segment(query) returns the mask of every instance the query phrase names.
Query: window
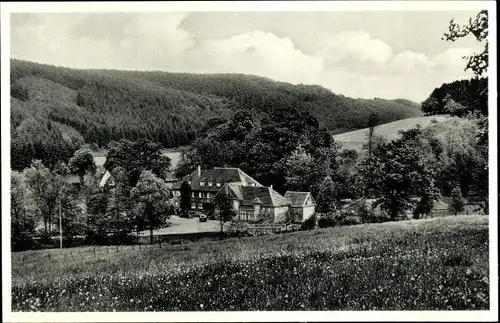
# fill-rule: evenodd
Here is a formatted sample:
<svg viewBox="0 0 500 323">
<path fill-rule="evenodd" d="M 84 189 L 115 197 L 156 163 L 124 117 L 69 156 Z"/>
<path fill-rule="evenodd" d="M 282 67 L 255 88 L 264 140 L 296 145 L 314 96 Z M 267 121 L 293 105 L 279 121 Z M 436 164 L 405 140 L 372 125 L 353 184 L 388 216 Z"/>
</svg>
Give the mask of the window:
<svg viewBox="0 0 500 323">
<path fill-rule="evenodd" d="M 194 203 L 192 203 L 191 206 L 192 209 L 195 209 L 196 208 L 196 204 Z"/>
<path fill-rule="evenodd" d="M 212 182 L 208 182 L 208 186 L 212 186 Z"/>
<path fill-rule="evenodd" d="M 198 203 L 198 209 L 203 209 L 203 207 L 202 203 Z"/>
<path fill-rule="evenodd" d="M 189 180 L 188 183 L 189 184 L 191 185 L 191 180 Z"/>
<path fill-rule="evenodd" d="M 250 187 L 251 185 L 252 187 L 256 185 L 254 183 L 250 183 Z"/>
<path fill-rule="evenodd" d="M 195 193 L 193 191 L 191 195 L 193 197 L 195 197 Z"/>
<path fill-rule="evenodd" d="M 200 186 L 205 186 L 205 182 L 200 182 Z"/>
<path fill-rule="evenodd" d="M 200 198 L 204 197 L 202 195 L 202 192 L 199 192 L 198 197 Z"/>
<path fill-rule="evenodd" d="M 218 187 L 221 187 L 221 183 L 216 183 L 217 188 Z"/>
<path fill-rule="evenodd" d="M 179 202 L 176 201 L 175 204 L 175 206 L 179 206 Z"/>
<path fill-rule="evenodd" d="M 210 192 L 207 192 L 207 198 L 211 198 L 212 196 Z"/>
</svg>

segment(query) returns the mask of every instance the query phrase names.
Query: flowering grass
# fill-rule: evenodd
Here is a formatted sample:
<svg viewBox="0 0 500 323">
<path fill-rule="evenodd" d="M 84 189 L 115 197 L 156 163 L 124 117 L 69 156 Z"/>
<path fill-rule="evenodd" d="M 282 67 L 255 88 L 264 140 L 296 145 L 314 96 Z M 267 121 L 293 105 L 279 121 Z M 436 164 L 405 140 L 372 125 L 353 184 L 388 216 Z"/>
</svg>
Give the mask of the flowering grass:
<svg viewBox="0 0 500 323">
<path fill-rule="evenodd" d="M 233 238 L 216 242 L 198 242 L 180 246 L 165 246 L 161 249 L 133 250 L 107 254 L 100 257 L 88 256 L 83 260 L 49 260 L 44 257 L 35 257 L 32 262 L 15 260 L 17 255 L 13 256 L 12 311 L 174 311 L 259 310 L 468 310 L 489 309 L 488 221 L 486 216 L 463 216 L 333 228 L 253 238 Z"/>
</svg>

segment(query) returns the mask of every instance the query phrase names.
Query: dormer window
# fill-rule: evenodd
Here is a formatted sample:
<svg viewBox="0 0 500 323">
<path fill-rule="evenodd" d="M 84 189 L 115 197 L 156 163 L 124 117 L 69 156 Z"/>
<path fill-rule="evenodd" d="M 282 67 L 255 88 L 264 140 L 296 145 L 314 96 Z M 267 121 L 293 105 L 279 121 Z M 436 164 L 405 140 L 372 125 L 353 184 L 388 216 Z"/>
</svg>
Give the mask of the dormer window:
<svg viewBox="0 0 500 323">
<path fill-rule="evenodd" d="M 191 181 L 190 179 L 188 182 L 188 183 L 190 186 L 192 182 Z"/>
<path fill-rule="evenodd" d="M 191 195 L 193 197 L 195 197 L 195 193 L 193 191 Z"/>
<path fill-rule="evenodd" d="M 200 186 L 205 186 L 205 182 L 200 182 Z"/>
<path fill-rule="evenodd" d="M 199 198 L 200 198 L 204 197 L 202 196 L 202 192 L 199 192 Z"/>
<path fill-rule="evenodd" d="M 254 187 L 255 185 L 255 183 L 250 183 L 250 186 Z"/>
<path fill-rule="evenodd" d="M 208 182 L 208 186 L 212 186 L 212 182 Z"/>
<path fill-rule="evenodd" d="M 221 183 L 217 182 L 216 185 L 217 187 L 221 187 Z"/>
</svg>

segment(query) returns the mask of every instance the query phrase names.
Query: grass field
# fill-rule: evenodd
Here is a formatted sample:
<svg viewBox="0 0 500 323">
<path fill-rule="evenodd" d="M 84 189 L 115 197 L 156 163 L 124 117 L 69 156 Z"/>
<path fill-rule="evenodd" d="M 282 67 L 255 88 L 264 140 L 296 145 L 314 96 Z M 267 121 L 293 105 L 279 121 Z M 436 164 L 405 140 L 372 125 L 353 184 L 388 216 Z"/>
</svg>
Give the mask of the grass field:
<svg viewBox="0 0 500 323">
<path fill-rule="evenodd" d="M 433 119 L 440 123 L 444 122 L 450 119 L 450 116 L 440 115 L 436 115 L 434 116 L 427 116 L 404 119 L 380 125 L 376 128 L 375 133 L 388 139 L 389 140 L 397 139 L 399 136 L 398 132 L 402 130 L 407 130 L 419 124 L 423 127 L 428 127 Z M 353 149 L 359 152 L 366 141 L 366 136 L 369 128 L 367 128 L 357 130 L 344 133 L 333 136 L 335 140 L 341 144 L 344 149 Z"/>
<path fill-rule="evenodd" d="M 259 237 L 235 238 L 214 242 L 208 241 L 139 250 L 131 250 L 78 260 L 48 260 L 44 257 L 33 257 L 31 261 L 21 262 L 14 252 L 12 259 L 12 311 L 163 311 L 258 310 L 444 310 L 489 309 L 488 217 L 474 215 L 340 227 Z"/>
</svg>

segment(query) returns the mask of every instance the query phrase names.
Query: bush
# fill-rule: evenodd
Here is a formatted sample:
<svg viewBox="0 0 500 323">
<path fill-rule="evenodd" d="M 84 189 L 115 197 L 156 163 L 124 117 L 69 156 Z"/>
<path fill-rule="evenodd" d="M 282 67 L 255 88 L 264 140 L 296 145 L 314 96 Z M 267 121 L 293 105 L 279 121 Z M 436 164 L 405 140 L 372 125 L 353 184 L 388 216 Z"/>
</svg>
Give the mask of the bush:
<svg viewBox="0 0 500 323">
<path fill-rule="evenodd" d="M 315 228 L 317 223 L 317 217 L 316 213 L 309 218 L 303 222 L 301 226 L 301 230 L 311 230 Z"/>
<path fill-rule="evenodd" d="M 337 224 L 337 220 L 334 215 L 333 213 L 327 213 L 319 218 L 318 221 L 318 226 L 321 228 L 333 227 L 334 226 Z"/>
<path fill-rule="evenodd" d="M 226 234 L 230 236 L 248 236 L 248 224 L 244 222 L 236 221 L 231 221 L 227 227 Z"/>
<path fill-rule="evenodd" d="M 358 225 L 363 223 L 363 219 L 359 216 L 347 215 L 340 224 L 341 225 Z"/>
</svg>

